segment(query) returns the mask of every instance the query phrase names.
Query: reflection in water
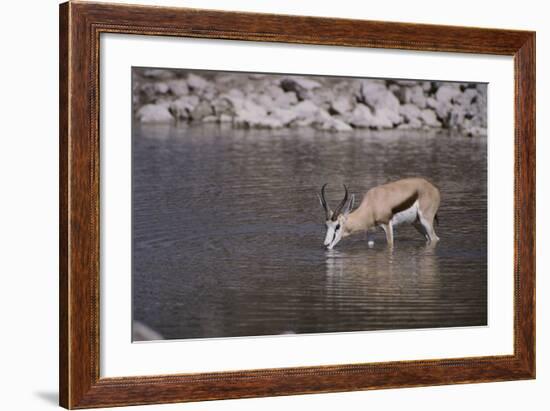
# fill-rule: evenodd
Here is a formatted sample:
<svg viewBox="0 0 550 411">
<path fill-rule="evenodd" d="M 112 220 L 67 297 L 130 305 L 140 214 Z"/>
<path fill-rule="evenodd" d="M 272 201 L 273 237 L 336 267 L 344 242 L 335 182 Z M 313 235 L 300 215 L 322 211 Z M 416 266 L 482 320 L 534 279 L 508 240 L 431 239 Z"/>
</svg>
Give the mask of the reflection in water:
<svg viewBox="0 0 550 411">
<path fill-rule="evenodd" d="M 487 321 L 486 204 L 486 140 L 416 132 L 367 132 L 341 135 L 304 130 L 246 131 L 206 126 L 186 128 L 135 126 L 133 142 L 133 317 L 170 339 L 331 332 L 390 329 L 485 325 Z M 440 187 L 442 198 L 437 231 L 441 239 L 436 247 L 428 246 L 412 226 L 399 226 L 395 231 L 395 246 L 388 249 L 382 230 L 368 234 L 375 244 L 369 248 L 366 234 L 345 238 L 330 252 L 322 247 L 324 234 L 323 213 L 315 196 L 321 185 L 328 181 L 333 188 L 344 182 L 360 197 L 370 186 L 413 175 L 423 175 Z M 342 192 L 328 190 L 327 199 L 335 204 Z"/>
<path fill-rule="evenodd" d="M 415 249 L 399 250 L 385 247 L 378 250 L 358 250 L 354 252 L 327 250 L 326 267 L 327 282 L 326 287 L 327 293 L 342 303 L 338 308 L 344 318 L 351 316 L 365 317 L 361 321 L 369 321 L 370 326 L 375 329 L 422 327 L 429 326 L 434 309 L 445 309 L 445 304 L 440 301 L 439 291 L 441 287 L 439 280 L 439 267 L 433 247 L 419 245 Z M 353 298 L 340 291 L 355 287 L 355 293 Z M 351 319 L 348 327 L 352 327 L 355 320 Z M 426 312 L 427 316 L 422 315 Z"/>
</svg>

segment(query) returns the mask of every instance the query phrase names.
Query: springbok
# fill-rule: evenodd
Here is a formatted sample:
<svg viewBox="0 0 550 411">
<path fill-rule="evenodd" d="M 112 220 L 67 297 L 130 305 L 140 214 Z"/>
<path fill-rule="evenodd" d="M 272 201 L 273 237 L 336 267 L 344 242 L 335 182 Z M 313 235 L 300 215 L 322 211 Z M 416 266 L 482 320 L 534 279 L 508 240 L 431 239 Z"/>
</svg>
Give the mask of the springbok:
<svg viewBox="0 0 550 411">
<path fill-rule="evenodd" d="M 434 230 L 434 219 L 437 223 L 437 213 L 440 203 L 440 192 L 435 186 L 423 178 L 406 178 L 372 188 L 367 192 L 358 208 L 353 211 L 354 195 L 348 200 L 349 195 L 348 188 L 344 184 L 345 194 L 343 199 L 334 211 L 330 209 L 325 198 L 325 189 L 328 184 L 323 184 L 319 200 L 325 212 L 327 230 L 324 245 L 331 250 L 341 239 L 357 232 L 365 232 L 374 227 L 380 226 L 385 231 L 387 242 L 391 247 L 393 243 L 393 227 L 403 223 L 411 223 L 426 239 L 428 243 L 436 243 L 439 239 Z"/>
</svg>

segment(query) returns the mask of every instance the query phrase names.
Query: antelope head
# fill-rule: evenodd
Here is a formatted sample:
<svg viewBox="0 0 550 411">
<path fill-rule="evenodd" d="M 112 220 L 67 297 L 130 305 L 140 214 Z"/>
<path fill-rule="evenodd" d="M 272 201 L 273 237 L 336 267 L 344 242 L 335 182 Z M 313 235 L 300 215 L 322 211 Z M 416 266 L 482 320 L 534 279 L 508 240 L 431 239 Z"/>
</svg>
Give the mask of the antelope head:
<svg viewBox="0 0 550 411">
<path fill-rule="evenodd" d="M 324 244 L 328 249 L 332 249 L 341 239 L 345 233 L 345 225 L 347 218 L 353 207 L 354 195 L 351 196 L 351 199 L 348 204 L 349 195 L 348 188 L 344 185 L 345 192 L 343 200 L 339 204 L 333 212 L 328 205 L 325 196 L 325 189 L 328 184 L 324 184 L 321 189 L 321 193 L 318 197 L 321 205 L 325 212 L 325 218 L 326 234 Z"/>
</svg>

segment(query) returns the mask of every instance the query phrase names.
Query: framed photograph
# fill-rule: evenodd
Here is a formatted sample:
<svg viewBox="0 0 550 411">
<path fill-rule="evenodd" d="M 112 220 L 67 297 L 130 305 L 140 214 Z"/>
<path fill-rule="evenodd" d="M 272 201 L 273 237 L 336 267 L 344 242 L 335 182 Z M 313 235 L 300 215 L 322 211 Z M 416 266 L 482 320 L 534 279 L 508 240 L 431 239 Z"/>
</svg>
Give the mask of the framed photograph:
<svg viewBox="0 0 550 411">
<path fill-rule="evenodd" d="M 70 409 L 527 379 L 535 378 L 535 32 L 125 5 L 70 2 L 60 5 L 60 405 Z"/>
</svg>

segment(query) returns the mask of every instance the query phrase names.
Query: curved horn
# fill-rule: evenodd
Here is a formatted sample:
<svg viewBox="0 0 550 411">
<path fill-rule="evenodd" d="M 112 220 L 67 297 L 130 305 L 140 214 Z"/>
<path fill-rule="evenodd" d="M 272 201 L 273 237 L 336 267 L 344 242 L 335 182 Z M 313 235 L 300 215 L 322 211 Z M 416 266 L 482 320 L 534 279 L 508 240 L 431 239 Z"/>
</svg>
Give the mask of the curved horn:
<svg viewBox="0 0 550 411">
<path fill-rule="evenodd" d="M 325 189 L 328 183 L 325 183 L 322 187 L 321 191 L 321 195 L 319 197 L 320 202 L 324 209 L 326 217 L 326 221 L 327 220 L 330 218 L 331 214 L 331 212 L 326 200 L 325 195 Z"/>
<path fill-rule="evenodd" d="M 339 214 L 340 214 L 348 199 L 349 194 L 347 186 L 344 183 L 345 193 L 344 198 L 335 210 L 333 214 L 332 215 L 332 221 L 336 221 L 337 218 Z"/>
</svg>

